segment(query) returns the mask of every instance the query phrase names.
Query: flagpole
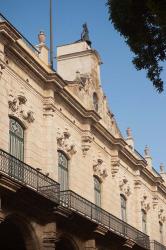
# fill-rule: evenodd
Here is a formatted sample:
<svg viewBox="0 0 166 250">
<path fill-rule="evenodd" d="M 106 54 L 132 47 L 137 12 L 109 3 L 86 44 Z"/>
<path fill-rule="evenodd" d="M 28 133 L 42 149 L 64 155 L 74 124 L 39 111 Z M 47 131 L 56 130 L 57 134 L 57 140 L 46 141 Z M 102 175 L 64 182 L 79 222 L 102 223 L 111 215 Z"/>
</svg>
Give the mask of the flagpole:
<svg viewBox="0 0 166 250">
<path fill-rule="evenodd" d="M 52 0 L 50 0 L 50 65 L 53 70 L 53 32 L 52 17 Z"/>
</svg>

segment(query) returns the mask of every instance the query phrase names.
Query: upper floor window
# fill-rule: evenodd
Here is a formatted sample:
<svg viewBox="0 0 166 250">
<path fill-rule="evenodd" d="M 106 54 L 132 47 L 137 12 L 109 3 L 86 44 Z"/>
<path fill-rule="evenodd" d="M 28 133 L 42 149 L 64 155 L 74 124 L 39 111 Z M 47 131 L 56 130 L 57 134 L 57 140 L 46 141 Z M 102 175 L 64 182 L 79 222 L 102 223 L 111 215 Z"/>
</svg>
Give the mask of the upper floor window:
<svg viewBox="0 0 166 250">
<path fill-rule="evenodd" d="M 126 210 L 126 198 L 122 195 L 120 195 L 121 201 L 121 216 L 122 220 L 126 222 L 127 221 Z"/>
<path fill-rule="evenodd" d="M 146 210 L 142 210 L 142 231 L 145 233 L 147 233 L 147 215 L 145 211 Z"/>
<path fill-rule="evenodd" d="M 59 151 L 58 152 L 58 180 L 60 184 L 60 190 L 63 191 L 68 189 L 68 160 L 66 156 L 63 152 Z"/>
<path fill-rule="evenodd" d="M 96 112 L 98 112 L 98 97 L 95 91 L 93 94 L 93 105 Z"/>
<path fill-rule="evenodd" d="M 10 118 L 9 126 L 10 144 L 10 148 L 9 146 L 10 152 L 10 153 L 18 159 L 23 161 L 24 159 L 24 130 L 20 123 L 16 120 L 12 118 Z"/>
<path fill-rule="evenodd" d="M 160 243 L 163 244 L 163 225 L 160 221 L 159 223 L 159 227 L 160 239 Z"/>
<path fill-rule="evenodd" d="M 98 178 L 94 176 L 94 189 L 95 199 L 95 203 L 97 206 L 101 206 L 101 184 Z"/>
</svg>

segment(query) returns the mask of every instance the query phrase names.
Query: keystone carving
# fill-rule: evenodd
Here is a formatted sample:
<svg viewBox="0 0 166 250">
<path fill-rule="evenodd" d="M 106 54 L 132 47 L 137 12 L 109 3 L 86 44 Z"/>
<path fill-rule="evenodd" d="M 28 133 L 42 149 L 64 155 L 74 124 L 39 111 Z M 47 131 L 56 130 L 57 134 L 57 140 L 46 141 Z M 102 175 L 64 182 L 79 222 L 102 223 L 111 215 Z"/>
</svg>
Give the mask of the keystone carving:
<svg viewBox="0 0 166 250">
<path fill-rule="evenodd" d="M 121 179 L 123 180 L 120 180 L 119 184 L 120 190 L 125 196 L 129 196 L 131 193 L 131 189 L 128 183 L 128 181 L 126 177 L 125 176 Z"/>
<path fill-rule="evenodd" d="M 160 206 L 158 213 L 159 222 L 160 220 L 163 224 L 165 222 L 166 218 L 164 209 L 161 207 Z"/>
<path fill-rule="evenodd" d="M 76 152 L 76 147 L 74 143 L 72 142 L 70 138 L 71 136 L 71 135 L 66 127 L 64 132 L 59 131 L 61 130 L 59 129 L 58 128 L 57 137 L 57 145 L 59 150 L 62 150 L 71 156 L 75 154 L 77 151 Z"/>
<path fill-rule="evenodd" d="M 91 146 L 92 138 L 88 133 L 87 133 L 83 135 L 82 138 L 82 150 L 83 156 L 87 156 L 86 155 L 89 150 Z"/>
<path fill-rule="evenodd" d="M 111 159 L 111 169 L 112 177 L 115 177 L 119 170 L 120 166 L 120 161 L 118 157 L 119 156 L 112 156 Z"/>
<path fill-rule="evenodd" d="M 141 207 L 144 211 L 148 212 L 148 211 L 150 208 L 150 204 L 148 200 L 148 198 L 146 194 L 144 194 L 141 200 Z"/>
<path fill-rule="evenodd" d="M 93 169 L 94 175 L 98 176 L 102 181 L 108 176 L 107 172 L 106 165 L 103 161 L 100 156 L 98 158 L 93 161 Z"/>
<path fill-rule="evenodd" d="M 27 104 L 27 100 L 23 92 L 22 91 L 17 95 L 16 95 L 11 91 L 10 90 L 8 103 L 9 107 L 9 113 L 12 115 L 16 116 L 20 119 L 28 123 L 30 123 L 34 122 L 35 118 L 34 119 L 34 114 L 33 112 Z"/>
</svg>

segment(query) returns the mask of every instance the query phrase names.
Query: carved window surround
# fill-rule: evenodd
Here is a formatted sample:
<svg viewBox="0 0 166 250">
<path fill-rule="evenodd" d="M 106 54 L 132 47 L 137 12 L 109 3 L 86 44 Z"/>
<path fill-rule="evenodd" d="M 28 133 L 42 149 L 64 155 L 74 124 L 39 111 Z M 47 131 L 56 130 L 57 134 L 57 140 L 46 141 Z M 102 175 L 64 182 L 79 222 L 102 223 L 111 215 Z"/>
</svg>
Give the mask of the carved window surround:
<svg viewBox="0 0 166 250">
<path fill-rule="evenodd" d="M 62 131 L 59 129 L 58 128 L 57 137 L 57 144 L 58 150 L 61 150 L 71 157 L 73 155 L 77 152 L 76 150 L 76 146 L 74 142 L 70 139 L 71 135 L 67 128 L 66 127 L 64 131 Z"/>
<path fill-rule="evenodd" d="M 166 217 L 164 209 L 161 207 L 160 206 L 158 213 L 158 218 L 160 222 L 164 223 L 166 219 Z"/>
<path fill-rule="evenodd" d="M 126 177 L 125 176 L 119 181 L 119 185 L 121 193 L 125 195 L 123 196 L 129 196 L 131 193 L 131 189 L 129 183 L 128 185 L 128 181 Z"/>
<path fill-rule="evenodd" d="M 101 181 L 102 181 L 108 176 L 107 172 L 106 165 L 103 161 L 100 156 L 98 158 L 93 160 L 93 171 L 95 176 L 98 176 Z"/>
<path fill-rule="evenodd" d="M 31 123 L 33 123 L 35 119 L 34 117 L 34 113 L 29 105 L 28 106 L 27 100 L 25 96 L 24 92 L 21 91 L 19 94 L 14 94 L 12 90 L 11 92 L 10 90 L 8 103 L 9 107 L 9 115 L 16 117 L 21 120 L 26 127 Z"/>
<path fill-rule="evenodd" d="M 143 210 L 147 213 L 149 211 L 150 207 L 150 202 L 149 202 L 147 194 L 144 194 L 141 199 L 141 206 L 142 210 Z"/>
</svg>

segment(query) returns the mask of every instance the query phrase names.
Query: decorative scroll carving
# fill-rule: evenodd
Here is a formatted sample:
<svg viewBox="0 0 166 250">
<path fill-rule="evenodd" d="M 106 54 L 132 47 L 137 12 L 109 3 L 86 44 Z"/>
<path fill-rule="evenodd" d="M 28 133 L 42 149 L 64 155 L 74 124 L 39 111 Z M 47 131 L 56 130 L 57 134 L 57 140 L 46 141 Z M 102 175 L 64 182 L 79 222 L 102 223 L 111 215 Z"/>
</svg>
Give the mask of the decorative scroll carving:
<svg viewBox="0 0 166 250">
<path fill-rule="evenodd" d="M 125 196 L 129 196 L 131 193 L 131 189 L 128 183 L 128 181 L 126 177 L 125 176 L 120 180 L 119 184 L 120 190 Z"/>
<path fill-rule="evenodd" d="M 144 194 L 141 200 L 141 208 L 147 212 L 148 212 L 148 211 L 150 208 L 150 204 L 148 200 L 148 198 L 146 194 Z"/>
<path fill-rule="evenodd" d="M 59 131 L 61 130 L 59 128 L 58 130 L 57 137 L 57 141 L 58 149 L 61 150 L 62 150 L 71 156 L 75 154 L 77 151 L 76 152 L 76 147 L 74 143 L 72 142 L 70 138 L 71 134 L 69 132 L 67 128 L 66 127 L 64 132 Z"/>
<path fill-rule="evenodd" d="M 163 224 L 165 222 L 166 218 L 164 209 L 161 207 L 160 206 L 158 213 L 159 222 L 160 220 Z"/>
<path fill-rule="evenodd" d="M 28 123 L 32 123 L 35 119 L 34 117 L 34 113 L 27 104 L 27 100 L 24 93 L 22 91 L 17 95 L 16 95 L 11 91 L 10 90 L 8 104 L 9 106 L 10 114 L 16 116 L 20 119 Z"/>
<path fill-rule="evenodd" d="M 91 146 L 92 138 L 89 133 L 85 133 L 82 137 L 82 148 L 83 156 L 87 156 L 86 155 Z"/>
<path fill-rule="evenodd" d="M 94 175 L 98 176 L 102 181 L 108 176 L 107 172 L 106 165 L 103 161 L 100 156 L 98 158 L 93 161 L 93 167 Z"/>
<path fill-rule="evenodd" d="M 112 177 L 116 177 L 114 176 L 118 173 L 120 165 L 120 161 L 118 157 L 119 156 L 112 156 L 111 159 L 111 167 Z"/>
</svg>

